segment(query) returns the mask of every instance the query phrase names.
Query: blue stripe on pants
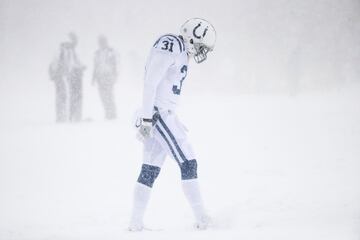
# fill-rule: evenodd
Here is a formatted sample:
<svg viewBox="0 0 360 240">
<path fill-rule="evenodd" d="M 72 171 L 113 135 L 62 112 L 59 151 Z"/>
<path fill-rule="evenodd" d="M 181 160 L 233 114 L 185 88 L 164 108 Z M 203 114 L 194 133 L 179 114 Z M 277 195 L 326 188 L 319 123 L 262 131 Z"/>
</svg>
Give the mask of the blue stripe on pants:
<svg viewBox="0 0 360 240">
<path fill-rule="evenodd" d="M 187 160 L 179 145 L 176 140 L 174 136 L 171 132 L 170 130 L 165 123 L 160 115 L 159 114 L 159 119 L 160 123 L 163 127 L 169 136 L 173 143 L 175 147 L 183 161 L 187 161 Z"/>
<path fill-rule="evenodd" d="M 181 165 L 179 160 L 172 146 L 171 145 L 171 144 L 168 139 L 167 139 L 165 135 L 158 125 L 156 125 L 156 129 L 158 130 L 160 134 L 168 145 L 173 156 L 175 160 L 176 160 L 179 165 Z"/>
</svg>

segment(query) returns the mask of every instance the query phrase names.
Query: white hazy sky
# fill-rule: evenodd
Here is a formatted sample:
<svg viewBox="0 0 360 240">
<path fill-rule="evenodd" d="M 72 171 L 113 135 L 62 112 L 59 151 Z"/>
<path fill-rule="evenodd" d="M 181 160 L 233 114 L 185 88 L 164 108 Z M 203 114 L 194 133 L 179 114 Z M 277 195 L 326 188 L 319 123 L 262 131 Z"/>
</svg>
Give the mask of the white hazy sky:
<svg viewBox="0 0 360 240">
<path fill-rule="evenodd" d="M 206 64 L 193 67 L 191 73 L 199 90 L 204 83 L 224 92 L 285 92 L 294 88 L 299 90 L 314 89 L 327 89 L 359 80 L 360 50 L 360 2 L 356 0 L 270 0 L 183 1 L 156 0 L 152 1 L 94 0 L 85 1 L 63 0 L 0 0 L 0 76 L 0 88 L 7 91 L 22 85 L 42 84 L 47 78 L 47 67 L 58 48 L 59 42 L 66 40 L 68 31 L 75 31 L 79 37 L 78 53 L 80 58 L 88 67 L 86 78 L 90 77 L 93 53 L 96 47 L 96 39 L 99 33 L 105 34 L 114 48 L 119 52 L 124 82 L 129 84 L 141 82 L 143 67 L 148 50 L 159 35 L 166 33 L 177 33 L 180 25 L 187 19 L 193 17 L 207 18 L 217 29 L 218 41 L 215 49 Z"/>
</svg>

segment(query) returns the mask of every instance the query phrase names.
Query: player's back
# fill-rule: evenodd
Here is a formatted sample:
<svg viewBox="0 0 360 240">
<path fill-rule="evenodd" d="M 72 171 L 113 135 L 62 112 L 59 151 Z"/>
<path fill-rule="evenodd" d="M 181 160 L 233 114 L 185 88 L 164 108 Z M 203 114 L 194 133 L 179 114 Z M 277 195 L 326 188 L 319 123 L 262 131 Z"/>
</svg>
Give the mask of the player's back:
<svg viewBox="0 0 360 240">
<path fill-rule="evenodd" d="M 182 37 L 171 34 L 167 34 L 160 37 L 154 44 L 147 62 L 145 81 L 153 82 L 157 82 L 157 86 L 155 100 L 155 106 L 165 109 L 175 110 L 180 96 L 183 83 L 187 73 L 188 65 L 188 57 Z M 160 78 L 162 79 L 148 79 L 156 77 Z"/>
</svg>

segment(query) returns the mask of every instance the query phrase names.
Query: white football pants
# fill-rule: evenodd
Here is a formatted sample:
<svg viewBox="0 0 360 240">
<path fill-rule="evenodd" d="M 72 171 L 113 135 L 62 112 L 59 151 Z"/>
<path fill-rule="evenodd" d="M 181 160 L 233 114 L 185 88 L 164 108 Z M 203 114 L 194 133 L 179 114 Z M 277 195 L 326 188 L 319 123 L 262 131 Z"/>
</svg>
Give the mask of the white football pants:
<svg viewBox="0 0 360 240">
<path fill-rule="evenodd" d="M 187 139 L 186 133 L 186 129 L 178 119 L 175 114 L 169 111 L 163 111 L 160 109 L 155 115 L 156 124 L 154 127 L 153 137 L 145 140 L 144 144 L 142 169 L 135 187 L 134 196 L 133 210 L 131 219 L 130 228 L 138 229 L 142 225 L 143 219 L 147 204 L 149 200 L 153 184 L 158 175 L 167 155 L 171 156 L 178 164 L 181 171 L 182 185 L 184 193 L 193 211 L 196 221 L 201 222 L 207 216 L 204 209 L 197 179 L 197 162 L 191 146 Z"/>
</svg>

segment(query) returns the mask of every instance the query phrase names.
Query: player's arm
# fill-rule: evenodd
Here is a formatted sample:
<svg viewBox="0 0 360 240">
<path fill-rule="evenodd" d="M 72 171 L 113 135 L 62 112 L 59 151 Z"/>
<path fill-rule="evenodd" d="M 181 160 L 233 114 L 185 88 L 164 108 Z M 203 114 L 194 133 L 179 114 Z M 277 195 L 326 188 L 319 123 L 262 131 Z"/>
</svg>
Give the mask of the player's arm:
<svg viewBox="0 0 360 240">
<path fill-rule="evenodd" d="M 157 88 L 160 82 L 164 77 L 170 66 L 174 63 L 174 59 L 172 55 L 168 53 L 158 49 L 154 48 L 151 53 L 150 59 L 149 59 L 146 67 L 146 71 L 144 85 L 142 111 L 143 109 L 142 116 L 143 119 L 152 119 L 155 99 L 156 95 Z"/>
<path fill-rule="evenodd" d="M 138 134 L 138 139 L 143 140 L 146 138 L 151 137 L 152 133 L 154 104 L 156 96 L 158 86 L 161 81 L 165 76 L 170 66 L 174 64 L 176 56 L 181 52 L 181 47 L 178 49 L 174 47 L 174 42 L 177 42 L 176 37 L 169 35 L 164 35 L 157 40 L 154 45 L 151 51 L 146 67 L 146 71 L 145 76 L 143 97 L 142 112 Z"/>
<path fill-rule="evenodd" d="M 152 49 L 152 51 L 146 67 L 143 96 L 142 113 L 140 121 L 139 130 L 137 136 L 137 138 L 141 141 L 152 136 L 152 132 L 153 122 L 152 118 L 154 109 L 154 104 L 158 85 L 165 75 L 171 65 L 174 64 L 174 58 L 170 55 L 158 49 Z"/>
</svg>

